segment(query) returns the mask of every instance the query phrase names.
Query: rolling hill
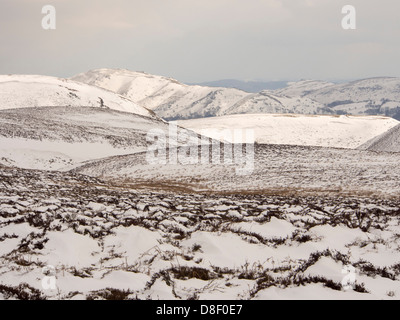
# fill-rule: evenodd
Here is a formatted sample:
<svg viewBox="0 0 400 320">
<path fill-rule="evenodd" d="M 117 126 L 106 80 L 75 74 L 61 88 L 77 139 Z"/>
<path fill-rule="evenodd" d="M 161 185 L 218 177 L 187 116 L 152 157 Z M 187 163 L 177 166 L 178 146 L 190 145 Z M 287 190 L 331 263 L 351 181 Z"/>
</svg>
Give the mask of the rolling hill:
<svg viewBox="0 0 400 320">
<path fill-rule="evenodd" d="M 233 141 L 232 136 L 228 134 L 237 129 L 253 129 L 255 133 L 255 142 L 262 144 L 273 144 L 294 145 L 315 146 L 339 148 L 356 148 L 370 140 L 386 132 L 399 124 L 397 120 L 390 118 L 378 116 L 322 116 L 275 114 L 248 114 L 246 115 L 233 115 L 201 119 L 182 120 L 177 122 L 179 125 L 212 138 L 225 141 L 240 143 L 241 141 Z"/>
<path fill-rule="evenodd" d="M 153 130 L 159 130 L 165 134 L 166 143 L 197 142 L 198 135 L 185 129 L 177 128 L 176 132 L 170 130 L 168 123 L 158 119 L 130 113 L 108 109 L 92 107 L 36 107 L 34 108 L 25 108 L 0 110 L 0 163 L 23 168 L 32 169 L 64 170 L 75 166 L 83 161 L 118 155 L 130 154 L 147 150 L 149 143 L 147 134 Z"/>
<path fill-rule="evenodd" d="M 255 94 L 232 88 L 221 88 L 181 84 L 176 80 L 164 77 L 152 75 L 140 72 L 134 72 L 125 70 L 99 69 L 80 74 L 71 79 L 110 90 L 126 97 L 140 105 L 152 110 L 159 116 L 167 120 L 188 119 L 243 113 L 303 113 L 308 114 L 331 113 L 330 109 L 326 109 L 323 105 L 308 98 L 296 97 L 286 97 L 277 95 L 268 91 L 264 91 Z"/>
<path fill-rule="evenodd" d="M 373 115 L 384 115 L 400 119 L 400 79 L 389 77 L 379 77 L 354 81 L 347 83 L 337 84 L 333 84 L 311 81 L 305 81 L 297 83 L 293 83 L 286 88 L 275 91 L 275 93 L 290 96 L 298 96 L 307 97 L 320 103 L 331 109 L 336 114 Z"/>
<path fill-rule="evenodd" d="M 336 84 L 324 81 L 306 80 L 291 83 L 285 88 L 273 90 L 266 90 L 255 93 L 249 93 L 236 89 L 185 85 L 173 79 L 125 70 L 99 69 L 77 75 L 72 79 L 107 89 L 127 97 L 136 103 L 152 110 L 159 116 L 168 120 L 177 120 L 238 114 L 271 113 L 328 114 L 371 115 L 383 115 L 400 119 L 400 79 L 385 77 L 360 80 L 347 83 Z"/>
<path fill-rule="evenodd" d="M 0 76 L 0 163 L 5 165 L 31 169 L 61 170 L 70 168 L 84 161 L 116 155 L 130 154 L 147 150 L 148 145 L 147 136 L 151 130 L 160 130 L 165 133 L 165 139 L 170 140 L 169 136 L 175 136 L 171 143 L 186 138 L 169 131 L 168 123 L 158 117 L 152 112 L 115 93 L 96 87 L 68 80 L 42 76 L 12 75 L 8 76 Z M 186 132 L 189 140 L 194 138 L 197 143 L 197 135 L 185 129 L 178 128 L 177 133 Z"/>
<path fill-rule="evenodd" d="M 154 113 L 144 108 L 125 98 L 107 90 L 66 79 L 45 76 L 33 75 L 0 75 L 0 110 L 20 108 L 41 107 L 55 106 L 78 107 L 96 107 L 132 113 L 152 118 L 156 118 Z"/>
</svg>

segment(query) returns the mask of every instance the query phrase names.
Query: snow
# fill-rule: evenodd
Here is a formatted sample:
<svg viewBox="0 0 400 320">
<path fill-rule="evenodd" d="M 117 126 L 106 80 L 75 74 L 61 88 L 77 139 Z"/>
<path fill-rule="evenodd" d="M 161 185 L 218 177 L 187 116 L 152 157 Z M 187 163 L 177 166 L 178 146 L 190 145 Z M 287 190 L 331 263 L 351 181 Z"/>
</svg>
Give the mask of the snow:
<svg viewBox="0 0 400 320">
<path fill-rule="evenodd" d="M 400 152 L 400 124 L 399 126 L 394 127 L 378 136 L 377 136 L 366 142 L 366 143 L 359 147 L 359 149 L 364 150 L 368 150 L 378 152 Z"/>
<path fill-rule="evenodd" d="M 352 82 L 333 85 L 310 92 L 307 96 L 320 102 L 325 104 L 329 104 L 340 101 L 365 102 L 369 102 L 373 104 L 382 105 L 386 100 L 399 102 L 400 98 L 400 95 L 398 90 L 400 82 L 400 78 L 382 77 L 381 77 L 367 79 L 354 81 Z"/>
<path fill-rule="evenodd" d="M 306 194 L 359 195 L 383 197 L 398 196 L 400 189 L 399 181 L 400 177 L 399 165 L 400 155 L 396 153 L 377 153 L 368 151 L 314 147 L 273 145 L 255 145 L 254 160 L 248 162 L 255 165 L 250 175 L 237 175 L 237 169 L 243 165 L 206 163 L 188 164 L 183 163 L 162 165 L 149 163 L 146 158 L 146 153 L 101 159 L 76 168 L 74 172 L 104 179 L 118 183 L 122 181 L 141 187 L 146 185 L 153 186 L 157 190 L 170 190 L 171 186 L 183 190 L 192 190 L 198 192 L 253 192 L 270 194 L 283 193 Z"/>
<path fill-rule="evenodd" d="M 212 88 L 183 85 L 172 79 L 121 70 L 113 71 L 102 69 L 77 76 L 83 81 L 110 89 L 118 94 L 72 81 L 40 76 L 0 76 L 0 284 L 0 299 L 16 298 L 5 286 L 15 287 L 25 282 L 48 299 L 104 299 L 115 291 L 131 299 L 395 299 L 400 296 L 399 179 L 400 154 L 380 151 L 396 151 L 398 121 L 380 116 L 303 116 L 292 114 L 268 114 L 236 115 L 179 122 L 198 132 L 205 129 L 211 137 L 226 138 L 218 136 L 224 129 L 255 129 L 256 135 L 254 170 L 249 176 L 238 176 L 235 164 L 150 164 L 146 158 L 146 133 L 151 129 L 164 130 L 166 139 L 177 135 L 168 130 L 168 124 L 145 109 L 117 94 L 123 95 L 170 117 L 193 117 L 201 115 L 258 112 L 316 112 L 333 97 L 336 89 L 347 91 L 341 99 L 351 96 L 356 89 L 361 100 L 346 104 L 349 111 L 364 113 L 364 97 L 374 95 L 375 102 L 395 109 L 396 101 L 380 101 L 382 92 L 393 92 L 397 85 L 397 79 L 383 78 L 340 85 L 311 81 L 291 84 L 285 91 L 248 94 L 236 89 Z M 45 264 L 55 267 L 56 290 L 46 290 L 41 284 Z M 357 288 L 345 291 L 341 284 L 346 266 L 355 266 Z M 189 145 L 197 140 L 199 136 L 191 134 Z M 313 99 L 319 96 L 327 98 L 323 103 Z M 100 96 L 109 109 L 101 108 Z M 177 140 L 178 148 L 186 139 Z M 177 129 L 181 133 L 191 133 L 184 129 Z M 361 294 L 361 284 L 367 291 Z"/>
<path fill-rule="evenodd" d="M 343 263 L 336 262 L 330 258 L 326 257 L 321 257 L 317 262 L 307 269 L 304 273 L 305 276 L 320 276 L 328 278 L 336 282 L 341 282 L 343 278 L 342 271 L 344 267 Z"/>
<path fill-rule="evenodd" d="M 129 228 L 118 228 L 114 230 L 114 236 L 105 238 L 104 244 L 105 248 L 113 249 L 116 253 L 123 253 L 129 257 L 129 261 L 127 262 L 132 262 L 138 259 L 142 255 L 161 244 L 157 241 L 162 237 L 157 233 L 159 232 L 154 232 L 141 227 L 133 226 Z"/>
<path fill-rule="evenodd" d="M 206 87 L 195 85 L 185 85 L 173 79 L 144 73 L 117 69 L 99 69 L 76 75 L 73 80 L 97 86 L 117 93 L 124 96 L 140 105 L 152 110 L 163 119 L 186 119 L 244 113 L 284 113 L 303 112 L 309 114 L 324 112 L 322 104 L 307 98 L 282 96 L 266 91 L 254 94 L 231 88 Z"/>
<path fill-rule="evenodd" d="M 327 246 L 330 250 L 341 250 L 345 249 L 348 244 L 362 240 L 368 240 L 368 237 L 365 233 L 358 229 L 354 230 L 346 228 L 342 226 L 338 226 L 334 227 L 330 226 L 317 226 L 310 229 L 310 234 L 315 237 L 323 239 L 323 246 Z"/>
<path fill-rule="evenodd" d="M 0 157 L 1 155 L 0 163 L 7 165 L 11 165 L 23 168 L 34 169 L 45 169 L 56 170 L 66 168 L 71 168 L 73 164 L 89 160 L 115 155 L 129 154 L 130 153 L 144 151 L 144 148 L 131 149 L 126 151 L 115 148 L 105 143 L 71 143 L 59 141 L 39 141 L 17 138 L 0 138 Z"/>
<path fill-rule="evenodd" d="M 180 128 L 174 132 L 170 132 L 168 124 L 160 119 L 154 119 L 130 113 L 106 109 L 83 107 L 43 107 L 37 108 L 13 109 L 0 111 L 0 164 L 31 169 L 62 170 L 70 169 L 82 162 L 102 158 L 119 155 L 123 155 L 146 151 L 148 144 L 146 138 L 149 131 L 156 129 L 161 130 L 167 138 L 173 136 L 176 141 L 180 141 L 183 137 L 182 133 L 188 133 L 190 137 L 196 134 Z M 175 137 L 179 132 L 179 138 Z"/>
<path fill-rule="evenodd" d="M 270 222 L 263 224 L 258 223 L 254 221 L 250 223 L 246 222 L 236 223 L 238 224 L 232 224 L 231 230 L 249 233 L 255 233 L 265 238 L 269 239 L 278 238 L 285 238 L 291 235 L 296 229 L 292 224 L 286 221 L 282 220 L 272 217 Z"/>
<path fill-rule="evenodd" d="M 75 266 L 78 268 L 89 267 L 97 260 L 91 253 L 101 251 L 99 244 L 94 240 L 76 233 L 71 230 L 67 230 L 63 232 L 49 232 L 47 235 L 48 241 L 46 244 L 46 248 L 43 253 L 46 258 L 38 258 L 46 264 L 56 266 L 62 265 L 67 266 Z"/>
<path fill-rule="evenodd" d="M 256 296 L 255 300 L 322 300 L 326 300 L 326 293 L 327 289 L 320 284 L 311 284 L 304 287 L 298 287 L 281 289 L 281 288 L 272 287 L 268 289 L 262 291 Z M 359 293 L 351 292 L 345 292 L 330 290 L 329 295 L 329 300 L 370 300 L 373 298 L 369 295 L 364 295 Z"/>
<path fill-rule="evenodd" d="M 234 234 L 224 233 L 220 234 L 204 232 L 198 232 L 192 236 L 190 240 L 183 242 L 183 245 L 187 247 L 191 247 L 195 244 L 201 245 L 202 251 L 200 256 L 206 264 L 222 267 L 235 268 L 245 265 L 247 263 L 251 265 L 258 263 L 264 264 L 275 253 L 273 249 L 258 245 L 245 242 L 238 236 Z"/>
<path fill-rule="evenodd" d="M 180 83 L 176 80 L 164 77 L 126 70 L 98 69 L 77 75 L 72 79 L 107 89 L 122 95 L 141 105 L 155 111 L 159 116 L 168 120 L 187 119 L 238 114 L 277 113 L 324 114 L 378 115 L 397 116 L 397 110 L 400 105 L 399 89 L 400 85 L 400 78 L 374 78 L 339 84 L 313 80 L 304 80 L 296 82 L 290 82 L 287 88 L 259 92 L 254 94 L 231 88 L 214 88 L 198 86 L 191 86 Z"/>
<path fill-rule="evenodd" d="M 103 299 L 114 290 L 125 290 L 129 299 L 187 299 L 195 297 L 202 299 L 292 299 L 296 298 L 339 299 L 394 299 L 400 294 L 397 266 L 399 262 L 398 213 L 398 201 L 373 198 L 281 195 L 203 194 L 170 192 L 166 193 L 112 187 L 89 177 L 57 172 L 37 171 L 33 172 L 20 169 L 0 168 L 0 176 L 12 178 L 7 186 L 0 185 L 0 208 L 13 207 L 18 211 L 9 214 L 0 210 L 0 236 L 1 248 L 0 281 L 2 285 L 15 287 L 22 283 L 38 289 L 47 299 Z M 347 264 L 356 266 L 356 284 L 364 284 L 367 294 L 341 288 L 342 270 Z M 45 290 L 41 285 L 43 265 L 52 264 L 56 270 L 56 290 Z M 356 212 L 364 213 L 371 222 L 367 231 L 357 225 Z M 17 207 L 27 199 L 34 201 L 32 208 Z M 50 206 L 51 210 L 38 214 L 35 209 Z M 371 264 L 369 273 L 362 271 L 365 263 Z M 325 284 L 330 281 L 338 287 L 333 289 Z M 379 268 L 384 269 L 392 278 L 388 278 Z M 218 212 L 218 220 L 213 216 L 209 212 Z M 140 217 L 130 213 L 140 212 Z M 71 215 L 71 209 L 75 210 L 76 215 Z M 231 217 L 233 209 L 237 213 Z"/>
<path fill-rule="evenodd" d="M 296 115 L 281 115 L 254 114 L 250 115 L 235 115 L 219 117 L 178 121 L 179 125 L 209 137 L 220 140 L 226 140 L 229 142 L 242 143 L 242 140 L 235 141 L 232 134 L 233 130 L 254 130 L 255 134 L 255 141 L 258 143 L 330 147 L 339 148 L 356 148 L 371 139 L 384 133 L 400 124 L 397 120 L 390 118 L 375 116 L 318 116 Z M 243 134 L 243 140 L 247 136 Z"/>
<path fill-rule="evenodd" d="M 299 97 L 304 96 L 311 92 L 321 89 L 326 88 L 328 88 L 334 85 L 334 83 L 327 82 L 323 81 L 309 80 L 300 80 L 302 81 L 293 82 L 289 82 L 287 87 L 282 89 L 275 90 L 273 91 L 275 94 L 282 95 L 290 97 Z"/>
<path fill-rule="evenodd" d="M 53 106 L 64 106 L 73 107 L 78 106 L 101 107 L 101 98 L 105 106 L 114 110 L 133 113 L 154 118 L 153 114 L 144 108 L 137 105 L 131 101 L 106 90 L 69 80 L 52 77 L 35 75 L 0 75 L 0 110 L 4 109 Z"/>
</svg>

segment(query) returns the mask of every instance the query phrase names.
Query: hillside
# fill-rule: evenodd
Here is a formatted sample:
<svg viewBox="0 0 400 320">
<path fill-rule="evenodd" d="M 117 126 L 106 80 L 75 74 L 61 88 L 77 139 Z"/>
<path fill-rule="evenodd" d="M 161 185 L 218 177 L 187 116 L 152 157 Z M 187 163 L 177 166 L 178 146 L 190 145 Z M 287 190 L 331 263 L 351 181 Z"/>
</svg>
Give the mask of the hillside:
<svg viewBox="0 0 400 320">
<path fill-rule="evenodd" d="M 158 190 L 177 190 L 231 193 L 287 194 L 340 195 L 364 195 L 380 197 L 398 196 L 400 189 L 398 182 L 400 178 L 400 170 L 398 164 L 400 160 L 400 154 L 378 154 L 374 152 L 357 150 L 296 146 L 270 145 L 256 145 L 254 155 L 247 153 L 248 157 L 244 157 L 244 162 L 239 162 L 234 156 L 232 164 L 218 163 L 214 161 L 203 163 L 199 160 L 192 164 L 188 161 L 175 164 L 150 164 L 146 159 L 146 153 L 113 157 L 88 162 L 73 170 L 73 172 L 120 183 L 126 183 L 130 186 Z M 221 158 L 225 160 L 223 148 L 221 148 Z M 247 169 L 248 175 L 240 173 Z"/>
<path fill-rule="evenodd" d="M 378 136 L 374 138 L 362 145 L 359 149 L 372 151 L 379 152 L 400 152 L 400 125 L 397 126 Z"/>
<path fill-rule="evenodd" d="M 227 108 L 239 100 L 248 95 L 248 93 L 236 89 L 216 88 L 185 85 L 173 79 L 148 74 L 140 72 L 134 72 L 126 70 L 121 70 L 99 69 L 80 74 L 71 79 L 110 90 L 124 96 L 141 105 L 154 111 L 161 117 L 165 119 L 182 118 L 193 118 L 214 115 L 218 110 Z"/>
<path fill-rule="evenodd" d="M 95 107 L 33 107 L 31 108 L 24 108 L 0 110 L 0 163 L 30 169 L 41 169 L 58 170 L 71 168 L 84 161 L 117 155 L 130 154 L 147 150 L 149 144 L 147 140 L 147 134 L 152 130 L 158 129 L 165 133 L 166 140 L 171 136 L 179 143 L 186 137 L 179 134 L 186 133 L 188 137 L 197 143 L 197 135 L 184 129 L 178 129 L 178 139 L 175 132 L 170 132 L 168 124 L 161 120 L 140 115 L 108 109 Z"/>
<path fill-rule="evenodd" d="M 300 80 L 302 81 L 291 82 L 284 88 L 279 89 L 272 91 L 276 94 L 285 96 L 290 97 L 303 97 L 315 91 L 326 88 L 331 88 L 335 84 L 329 82 L 314 80 Z"/>
<path fill-rule="evenodd" d="M 323 81 L 305 80 L 290 83 L 286 88 L 274 90 L 265 90 L 258 93 L 248 93 L 235 89 L 184 85 L 173 79 L 124 70 L 100 69 L 91 71 L 76 76 L 72 79 L 107 89 L 127 97 L 139 104 L 154 111 L 158 115 L 168 120 L 188 119 L 236 114 L 275 113 L 323 114 L 376 115 L 383 115 L 400 119 L 400 78 L 373 78 L 338 84 Z"/>
<path fill-rule="evenodd" d="M 310 81 L 291 84 L 288 88 L 276 91 L 277 93 L 290 96 L 297 95 L 309 98 L 323 104 L 337 114 L 376 115 L 384 115 L 400 119 L 400 78 L 381 77 L 379 78 L 374 78 L 359 80 L 347 83 L 337 84 L 321 83 Z"/>
<path fill-rule="evenodd" d="M 45 76 L 27 75 L 0 75 L 0 110 L 9 109 L 21 108 L 54 106 L 58 107 L 62 106 L 71 107 L 91 107 L 108 108 L 114 110 L 132 113 L 153 118 L 156 118 L 152 112 L 138 105 L 127 99 L 112 92 L 96 87 L 80 83 L 70 80 Z"/>
<path fill-rule="evenodd" d="M 159 116 L 168 120 L 187 119 L 243 113 L 304 113 L 308 114 L 325 113 L 331 113 L 323 105 L 307 98 L 297 97 L 293 98 L 287 97 L 282 97 L 266 91 L 254 94 L 231 88 L 221 88 L 185 85 L 173 79 L 125 70 L 99 69 L 80 74 L 71 79 L 113 91 L 130 99 L 140 105 L 152 110 Z"/>
<path fill-rule="evenodd" d="M 164 132 L 167 140 L 170 135 L 168 124 L 152 112 L 113 92 L 96 87 L 74 81 L 45 76 L 23 75 L 5 75 L 0 77 L 0 164 L 30 169 L 64 170 L 73 167 L 81 162 L 116 155 L 130 154 L 148 149 L 147 134 L 152 130 L 158 129 Z M 184 129 L 179 129 L 180 133 L 185 132 L 191 140 L 193 136 L 197 142 L 197 135 Z"/>
<path fill-rule="evenodd" d="M 276 114 L 272 115 L 264 114 L 248 114 L 246 115 L 234 115 L 201 119 L 183 120 L 178 122 L 179 125 L 212 138 L 225 141 L 234 142 L 230 136 L 224 136 L 225 130 L 246 129 L 254 129 L 255 133 L 255 142 L 262 144 L 277 144 L 330 147 L 339 148 L 356 148 L 373 138 L 386 132 L 399 124 L 397 120 L 390 118 L 374 116 L 367 117 L 356 116 L 317 116 Z M 234 141 L 238 143 L 243 141 Z"/>
</svg>

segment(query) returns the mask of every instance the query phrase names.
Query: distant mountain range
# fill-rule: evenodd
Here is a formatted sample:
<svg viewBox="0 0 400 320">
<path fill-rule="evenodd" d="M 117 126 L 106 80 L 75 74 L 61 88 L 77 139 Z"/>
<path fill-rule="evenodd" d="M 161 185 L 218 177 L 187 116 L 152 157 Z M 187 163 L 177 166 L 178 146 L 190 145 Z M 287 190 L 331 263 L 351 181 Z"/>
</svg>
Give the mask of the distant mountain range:
<svg viewBox="0 0 400 320">
<path fill-rule="evenodd" d="M 252 93 L 230 87 L 233 83 L 228 84 L 229 88 L 208 86 L 188 85 L 181 83 L 174 79 L 139 72 L 117 69 L 99 69 L 80 74 L 71 79 L 100 87 L 117 93 L 148 109 L 152 110 L 159 116 L 167 120 L 180 120 L 238 114 L 279 113 L 311 114 L 356 115 L 384 115 L 400 120 L 400 79 L 386 77 L 361 80 L 338 84 L 323 81 L 305 80 L 297 82 L 290 82 L 286 87 L 273 90 L 263 90 L 257 93 Z"/>
<path fill-rule="evenodd" d="M 286 88 L 274 91 L 277 94 L 292 97 L 306 97 L 322 104 L 336 114 L 371 115 L 384 115 L 400 119 L 400 79 L 391 77 L 380 77 L 354 81 L 348 83 L 336 84 L 323 83 L 314 81 L 305 81 L 292 83 Z"/>
</svg>

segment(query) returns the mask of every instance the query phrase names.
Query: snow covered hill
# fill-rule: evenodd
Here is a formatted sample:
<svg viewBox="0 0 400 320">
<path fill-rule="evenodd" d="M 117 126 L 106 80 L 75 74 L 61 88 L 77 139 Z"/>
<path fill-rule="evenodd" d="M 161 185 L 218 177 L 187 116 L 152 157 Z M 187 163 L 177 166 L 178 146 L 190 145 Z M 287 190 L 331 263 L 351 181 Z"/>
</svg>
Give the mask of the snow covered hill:
<svg viewBox="0 0 400 320">
<path fill-rule="evenodd" d="M 215 88 L 184 85 L 173 79 L 136 72 L 124 70 L 98 69 L 75 76 L 74 80 L 98 86 L 118 93 L 145 107 L 155 111 L 159 116 L 168 120 L 187 119 L 236 114 L 272 113 L 329 114 L 374 115 L 384 115 L 400 119 L 400 78 L 373 78 L 341 84 L 335 84 L 323 81 L 305 80 L 289 83 L 288 88 L 262 91 L 256 94 L 230 88 Z"/>
<path fill-rule="evenodd" d="M 117 155 L 130 154 L 148 149 L 147 134 L 152 130 L 158 129 L 164 131 L 167 140 L 170 134 L 168 124 L 149 110 L 136 104 L 130 100 L 115 93 L 101 88 L 69 80 L 45 76 L 25 75 L 2 75 L 0 81 L 0 163 L 23 168 L 57 170 L 68 169 L 84 161 Z M 186 132 L 189 138 L 194 137 L 197 143 L 197 135 L 185 129 L 178 129 L 179 133 Z"/>
<path fill-rule="evenodd" d="M 99 69 L 80 74 L 71 79 L 110 90 L 122 95 L 143 106 L 152 110 L 165 119 L 182 118 L 191 118 L 208 116 L 216 114 L 220 109 L 224 110 L 236 102 L 249 94 L 243 91 L 235 89 L 215 88 L 185 85 L 173 79 L 144 73 L 125 70 Z"/>
<path fill-rule="evenodd" d="M 240 143 L 244 141 L 233 141 L 232 135 L 224 135 L 236 129 L 253 129 L 255 133 L 255 141 L 261 144 L 277 144 L 292 145 L 315 146 L 339 148 L 356 148 L 373 138 L 386 132 L 396 126 L 400 124 L 396 119 L 377 116 L 317 116 L 273 114 L 249 114 L 247 115 L 233 115 L 209 118 L 177 121 L 179 125 L 212 138 L 224 141 Z"/>
<path fill-rule="evenodd" d="M 303 113 L 308 114 L 331 113 L 323 105 L 308 98 L 296 97 L 284 97 L 265 91 L 255 94 L 248 93 L 237 89 L 196 86 L 185 85 L 173 79 L 125 70 L 99 69 L 80 74 L 71 79 L 100 87 L 116 92 L 143 106 L 152 110 L 161 117 L 168 120 L 197 118 L 242 113 Z"/>
<path fill-rule="evenodd" d="M 291 84 L 288 88 L 277 90 L 276 93 L 291 96 L 300 96 L 309 98 L 323 104 L 337 114 L 372 115 L 385 115 L 400 119 L 400 78 L 381 77 L 361 80 L 340 84 L 333 84 L 311 81 L 305 81 Z"/>
<path fill-rule="evenodd" d="M 300 97 L 292 97 L 280 96 L 270 92 L 271 91 L 263 91 L 259 93 L 250 95 L 239 101 L 226 110 L 215 115 L 251 114 L 258 114 L 262 113 L 267 114 L 305 114 L 307 115 L 328 114 L 332 113 L 330 109 L 325 107 L 321 104 L 308 98 Z"/>
<path fill-rule="evenodd" d="M 84 84 L 70 80 L 45 76 L 27 75 L 0 75 L 0 110 L 8 109 L 36 107 L 58 106 L 77 107 L 91 107 L 108 108 L 114 110 L 128 112 L 153 118 L 156 118 L 154 113 L 140 106 L 125 98 L 114 93 L 97 87 Z"/>
<path fill-rule="evenodd" d="M 0 110 L 0 163 L 30 169 L 41 169 L 58 170 L 71 168 L 84 161 L 117 155 L 130 154 L 147 150 L 149 144 L 147 140 L 147 134 L 152 130 L 158 129 L 165 133 L 166 140 L 171 136 L 179 143 L 182 133 L 186 133 L 188 137 L 197 143 L 197 135 L 184 129 L 178 128 L 176 133 L 169 130 L 168 123 L 153 117 L 147 117 L 137 114 L 96 107 L 32 107 L 30 108 L 23 108 Z"/>
<path fill-rule="evenodd" d="M 287 87 L 279 89 L 272 91 L 276 94 L 285 96 L 290 97 L 302 97 L 315 91 L 320 89 L 334 87 L 334 83 L 327 82 L 323 81 L 313 80 L 300 80 L 302 81 L 289 82 Z"/>
</svg>

